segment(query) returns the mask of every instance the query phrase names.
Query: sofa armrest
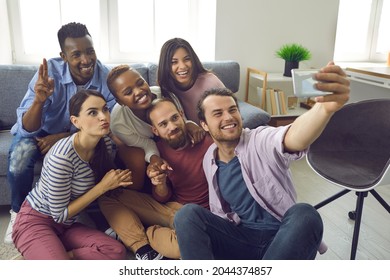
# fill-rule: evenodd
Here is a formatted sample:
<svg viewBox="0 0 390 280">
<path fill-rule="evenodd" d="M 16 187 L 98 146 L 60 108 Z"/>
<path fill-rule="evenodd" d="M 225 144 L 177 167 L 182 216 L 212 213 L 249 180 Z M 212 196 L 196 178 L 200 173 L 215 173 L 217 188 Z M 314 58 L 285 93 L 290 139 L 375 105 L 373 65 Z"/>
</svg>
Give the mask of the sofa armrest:
<svg viewBox="0 0 390 280">
<path fill-rule="evenodd" d="M 243 121 L 243 127 L 253 129 L 259 126 L 266 125 L 267 125 L 271 118 L 270 114 L 267 112 L 257 107 L 243 101 L 239 100 L 238 99 L 238 104 Z"/>
</svg>

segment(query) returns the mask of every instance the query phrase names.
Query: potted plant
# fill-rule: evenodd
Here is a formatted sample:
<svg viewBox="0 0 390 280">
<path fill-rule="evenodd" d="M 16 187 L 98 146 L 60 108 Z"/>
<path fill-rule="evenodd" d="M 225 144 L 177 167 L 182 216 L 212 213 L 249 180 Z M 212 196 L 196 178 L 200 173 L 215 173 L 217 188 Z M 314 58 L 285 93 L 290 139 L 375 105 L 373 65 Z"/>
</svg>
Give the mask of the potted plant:
<svg viewBox="0 0 390 280">
<path fill-rule="evenodd" d="M 291 69 L 294 69 L 299 67 L 299 63 L 300 61 L 309 60 L 311 57 L 311 52 L 306 48 L 299 44 L 293 43 L 291 44 L 286 44 L 276 51 L 276 56 L 285 60 L 285 65 L 284 74 L 282 75 L 286 76 L 291 77 Z"/>
</svg>

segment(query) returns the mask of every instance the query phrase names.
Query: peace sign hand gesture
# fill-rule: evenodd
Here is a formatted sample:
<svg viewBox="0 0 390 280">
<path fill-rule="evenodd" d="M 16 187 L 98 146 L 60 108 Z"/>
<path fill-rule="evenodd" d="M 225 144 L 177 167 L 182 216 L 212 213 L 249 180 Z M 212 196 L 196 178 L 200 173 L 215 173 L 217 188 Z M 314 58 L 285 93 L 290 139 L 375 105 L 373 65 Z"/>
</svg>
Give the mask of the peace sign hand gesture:
<svg viewBox="0 0 390 280">
<path fill-rule="evenodd" d="M 43 63 L 40 65 L 38 75 L 38 79 L 34 87 L 35 93 L 35 99 L 37 102 L 44 103 L 49 96 L 54 92 L 54 82 L 53 78 L 49 77 L 48 74 L 48 68 L 46 59 L 43 59 Z"/>
</svg>

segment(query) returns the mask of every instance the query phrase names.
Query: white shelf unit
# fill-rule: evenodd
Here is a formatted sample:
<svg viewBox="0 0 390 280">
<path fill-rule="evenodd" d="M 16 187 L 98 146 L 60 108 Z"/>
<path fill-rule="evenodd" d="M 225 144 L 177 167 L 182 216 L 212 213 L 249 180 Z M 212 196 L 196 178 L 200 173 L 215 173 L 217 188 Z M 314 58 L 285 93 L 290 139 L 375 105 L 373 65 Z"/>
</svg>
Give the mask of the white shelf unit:
<svg viewBox="0 0 390 280">
<path fill-rule="evenodd" d="M 284 91 L 286 100 L 285 101 L 288 105 L 288 97 L 294 97 L 293 91 L 292 78 L 290 77 L 283 76 L 283 73 L 267 73 L 267 88 L 278 89 Z M 248 101 L 249 103 L 257 105 L 261 108 L 261 94 L 257 90 L 258 87 L 262 88 L 264 80 L 264 76 L 251 72 L 253 73 L 249 73 L 248 92 Z M 287 108 L 287 114 L 281 115 L 272 115 L 272 117 L 279 117 L 298 116 L 308 110 L 304 108 L 301 108 L 299 103 L 306 99 L 298 99 L 294 109 Z"/>
</svg>

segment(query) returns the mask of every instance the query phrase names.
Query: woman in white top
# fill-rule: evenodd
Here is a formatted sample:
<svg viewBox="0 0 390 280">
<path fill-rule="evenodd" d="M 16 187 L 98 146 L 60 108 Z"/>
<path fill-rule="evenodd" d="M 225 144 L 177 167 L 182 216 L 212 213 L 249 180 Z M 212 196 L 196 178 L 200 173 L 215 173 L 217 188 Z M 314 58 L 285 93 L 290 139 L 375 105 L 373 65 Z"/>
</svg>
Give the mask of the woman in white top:
<svg viewBox="0 0 390 280">
<path fill-rule="evenodd" d="M 152 126 L 147 122 L 146 111 L 150 106 L 153 99 L 160 96 L 160 87 L 149 87 L 148 84 L 138 72 L 127 65 L 118 65 L 111 70 L 107 78 L 107 85 L 111 92 L 115 96 L 117 103 L 112 110 L 111 127 L 112 133 L 117 137 L 116 141 L 120 158 L 126 167 L 132 171 L 133 184 L 132 189 L 140 190 L 144 188 L 146 169 L 146 163 L 161 165 L 164 161 L 159 157 L 159 152 L 153 139 Z M 187 121 L 186 126 L 194 144 L 202 140 L 205 134 L 203 129 L 191 121 Z M 177 105 L 181 108 L 180 104 Z"/>
<path fill-rule="evenodd" d="M 13 242 L 25 259 L 125 259 L 126 250 L 122 244 L 96 229 L 91 228 L 76 221 L 79 213 L 100 196 L 105 193 L 116 188 L 132 184 L 130 171 L 115 169 L 112 159 L 112 143 L 106 135 L 110 132 L 110 114 L 105 99 L 99 92 L 92 90 L 81 90 L 70 99 L 70 121 L 77 128 L 78 132 L 57 142 L 49 151 L 45 158 L 40 178 L 36 186 L 29 194 L 24 202 L 15 222 L 13 230 Z"/>
</svg>

